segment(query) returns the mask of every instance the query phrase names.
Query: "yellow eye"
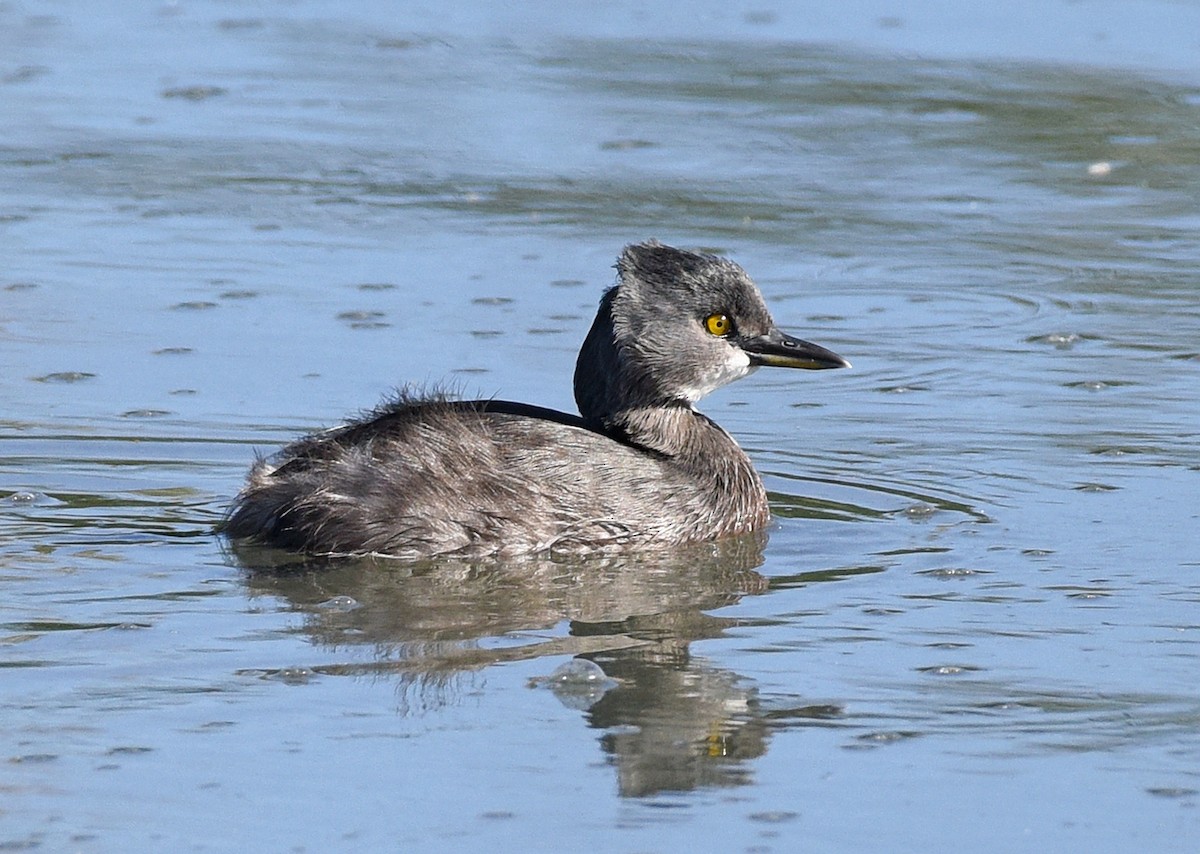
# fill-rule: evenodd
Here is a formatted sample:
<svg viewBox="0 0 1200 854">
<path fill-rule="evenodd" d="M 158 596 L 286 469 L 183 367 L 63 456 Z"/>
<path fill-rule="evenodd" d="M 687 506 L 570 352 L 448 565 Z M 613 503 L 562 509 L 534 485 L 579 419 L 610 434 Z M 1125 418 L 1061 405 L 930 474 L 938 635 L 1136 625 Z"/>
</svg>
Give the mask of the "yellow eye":
<svg viewBox="0 0 1200 854">
<path fill-rule="evenodd" d="M 716 313 L 707 317 L 705 321 L 705 325 L 708 332 L 717 337 L 724 337 L 732 332 L 732 321 L 724 314 Z"/>
</svg>

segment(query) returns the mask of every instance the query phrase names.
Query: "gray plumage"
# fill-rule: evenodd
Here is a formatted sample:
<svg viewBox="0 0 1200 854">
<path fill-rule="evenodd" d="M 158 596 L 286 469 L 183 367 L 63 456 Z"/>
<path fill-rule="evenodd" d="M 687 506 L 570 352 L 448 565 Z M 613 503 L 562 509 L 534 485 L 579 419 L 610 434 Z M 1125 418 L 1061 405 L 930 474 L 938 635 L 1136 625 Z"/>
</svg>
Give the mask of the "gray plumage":
<svg viewBox="0 0 1200 854">
<path fill-rule="evenodd" d="M 509 555 L 548 551 L 577 552 L 708 540 L 762 529 L 770 519 L 765 490 L 748 457 L 722 428 L 692 407 L 702 396 L 764 364 L 808 369 L 849 366 L 829 350 L 784 335 L 775 326 L 755 285 L 738 265 L 718 257 L 687 252 L 652 241 L 627 247 L 618 261 L 618 284 L 607 291 L 577 360 L 574 391 L 581 417 L 517 403 L 492 400 L 463 401 L 403 394 L 365 418 L 291 443 L 272 459 L 256 462 L 223 527 L 227 535 L 314 554 L 378 554 L 402 557 Z"/>
</svg>

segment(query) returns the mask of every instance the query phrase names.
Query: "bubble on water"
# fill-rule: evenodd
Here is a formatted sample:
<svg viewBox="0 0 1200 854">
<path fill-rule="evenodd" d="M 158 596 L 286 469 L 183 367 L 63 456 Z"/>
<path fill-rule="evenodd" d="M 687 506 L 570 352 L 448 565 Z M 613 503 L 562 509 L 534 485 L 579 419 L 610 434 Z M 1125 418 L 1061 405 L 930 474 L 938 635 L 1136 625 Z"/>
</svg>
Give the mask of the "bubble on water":
<svg viewBox="0 0 1200 854">
<path fill-rule="evenodd" d="M 586 659 L 573 659 L 556 668 L 545 680 L 549 683 L 562 685 L 581 684 L 593 684 L 609 679 L 602 669 L 598 664 Z"/>
<path fill-rule="evenodd" d="M 1069 349 L 1077 343 L 1083 340 L 1083 336 L 1077 333 L 1071 332 L 1056 332 L 1043 335 L 1033 336 L 1026 339 L 1027 343 L 1046 344 L 1061 349 Z"/>
<path fill-rule="evenodd" d="M 903 509 L 902 514 L 906 517 L 913 520 L 919 521 L 927 519 L 936 514 L 939 510 L 938 506 L 925 502 L 919 502 Z"/>
<path fill-rule="evenodd" d="M 1107 598 L 1112 595 L 1111 591 L 1102 589 L 1091 588 L 1087 589 L 1079 589 L 1066 593 L 1068 598 L 1086 600 L 1102 599 Z"/>
<path fill-rule="evenodd" d="M 360 603 L 352 597 L 347 595 L 337 595 L 318 604 L 316 607 L 327 610 L 341 612 L 347 612 L 355 610 L 361 607 Z"/>
<path fill-rule="evenodd" d="M 529 682 L 529 687 L 548 687 L 566 707 L 585 710 L 591 707 L 609 691 L 616 686 L 617 682 L 609 677 L 599 665 L 586 659 L 572 659 L 558 667 L 547 676 L 532 678 Z"/>
<path fill-rule="evenodd" d="M 26 507 L 33 506 L 40 507 L 61 505 L 67 503 L 41 492 L 26 490 L 18 490 L 7 495 L 2 500 L 5 504 L 15 507 Z"/>
<path fill-rule="evenodd" d="M 919 737 L 923 734 L 916 731 L 905 731 L 895 730 L 893 731 L 880 731 L 865 733 L 857 736 L 858 741 L 874 746 L 890 744 Z"/>
<path fill-rule="evenodd" d="M 954 567 L 947 567 L 921 571 L 918 574 L 947 579 L 960 578 L 981 574 L 987 574 L 989 571 L 966 568 Z"/>
<path fill-rule="evenodd" d="M 1114 168 L 1112 163 L 1108 161 L 1098 161 L 1092 163 L 1087 166 L 1087 175 L 1094 177 L 1104 177 L 1110 175 Z"/>
<path fill-rule="evenodd" d="M 1107 380 L 1087 380 L 1085 381 L 1077 381 L 1065 383 L 1063 387 L 1072 388 L 1078 388 L 1090 391 L 1100 391 L 1121 386 L 1129 385 L 1132 383 L 1121 381 Z"/>
<path fill-rule="evenodd" d="M 1119 487 L 1101 483 L 1093 482 L 1084 482 L 1073 487 L 1074 490 L 1082 492 L 1090 492 L 1097 493 L 1115 491 L 1119 489 Z"/>
<path fill-rule="evenodd" d="M 151 408 L 128 410 L 121 413 L 121 417 L 126 418 L 145 419 L 166 417 L 173 414 L 171 411 Z"/>
<path fill-rule="evenodd" d="M 288 685 L 303 685 L 312 681 L 315 675 L 311 669 L 304 667 L 288 667 L 266 672 L 263 678 L 280 681 Z"/>
<path fill-rule="evenodd" d="M 924 667 L 916 668 L 918 672 L 941 676 L 951 676 L 980 671 L 981 668 L 969 665 L 936 665 Z"/>
</svg>

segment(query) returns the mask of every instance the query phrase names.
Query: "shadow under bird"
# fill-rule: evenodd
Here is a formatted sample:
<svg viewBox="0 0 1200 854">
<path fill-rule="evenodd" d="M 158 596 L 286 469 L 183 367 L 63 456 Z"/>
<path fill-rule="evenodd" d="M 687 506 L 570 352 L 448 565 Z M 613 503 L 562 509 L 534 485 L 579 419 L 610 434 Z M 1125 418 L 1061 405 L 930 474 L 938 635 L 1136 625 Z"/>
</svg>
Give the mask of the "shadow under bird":
<svg viewBox="0 0 1200 854">
<path fill-rule="evenodd" d="M 770 517 L 765 489 L 749 458 L 725 430 L 693 407 L 702 396 L 763 366 L 814 369 L 849 367 L 849 362 L 823 347 L 786 335 L 776 327 L 755 284 L 740 266 L 728 260 L 650 241 L 626 247 L 617 262 L 618 283 L 606 292 L 577 359 L 573 386 L 580 416 L 498 399 L 465 401 L 403 393 L 365 418 L 299 440 L 254 465 L 222 526 L 225 535 L 316 555 L 385 555 L 413 559 L 441 555 L 468 557 L 670 546 L 737 535 L 764 529 Z"/>
</svg>

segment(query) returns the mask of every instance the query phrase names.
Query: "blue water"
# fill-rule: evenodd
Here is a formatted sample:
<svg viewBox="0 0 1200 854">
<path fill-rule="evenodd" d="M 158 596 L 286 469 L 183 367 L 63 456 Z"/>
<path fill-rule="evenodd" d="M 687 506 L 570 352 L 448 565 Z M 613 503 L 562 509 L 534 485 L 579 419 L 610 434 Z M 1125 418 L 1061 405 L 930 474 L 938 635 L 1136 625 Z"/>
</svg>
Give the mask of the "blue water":
<svg viewBox="0 0 1200 854">
<path fill-rule="evenodd" d="M 155 850 L 846 851 L 1015 850 L 1194 851 L 1200 844 L 1200 394 L 1200 62 L 1200 9 L 1175 3 L 674 5 L 646 4 L 413 7 L 318 2 L 103 4 L 77 9 L 34 0 L 0 6 L 0 847 L 15 850 Z M 700 404 L 741 441 L 765 476 L 776 517 L 768 543 L 578 563 L 396 565 L 371 562 L 264 574 L 262 554 L 232 551 L 211 533 L 256 455 L 370 406 L 399 384 L 435 384 L 570 410 L 573 360 L 622 244 L 651 237 L 731 255 L 757 279 L 781 327 L 847 356 L 853 372 L 759 372 Z"/>
</svg>

